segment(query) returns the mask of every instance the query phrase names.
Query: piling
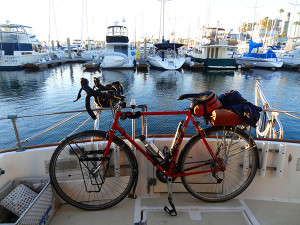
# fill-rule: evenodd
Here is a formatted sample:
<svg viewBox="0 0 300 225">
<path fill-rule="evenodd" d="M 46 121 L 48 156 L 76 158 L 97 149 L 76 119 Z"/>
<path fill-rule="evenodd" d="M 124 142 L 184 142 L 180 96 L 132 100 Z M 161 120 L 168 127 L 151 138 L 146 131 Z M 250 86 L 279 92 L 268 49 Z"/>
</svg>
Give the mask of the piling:
<svg viewBox="0 0 300 225">
<path fill-rule="evenodd" d="M 67 38 L 67 42 L 68 50 L 69 59 L 73 58 L 71 56 L 71 49 L 70 40 L 71 39 Z"/>
</svg>

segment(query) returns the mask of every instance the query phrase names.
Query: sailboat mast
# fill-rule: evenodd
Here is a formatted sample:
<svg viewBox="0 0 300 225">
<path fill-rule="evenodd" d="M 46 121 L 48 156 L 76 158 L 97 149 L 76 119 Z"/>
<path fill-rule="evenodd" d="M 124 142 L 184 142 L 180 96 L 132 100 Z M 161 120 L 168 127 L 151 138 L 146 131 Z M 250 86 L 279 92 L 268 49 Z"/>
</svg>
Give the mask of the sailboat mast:
<svg viewBox="0 0 300 225">
<path fill-rule="evenodd" d="M 255 1 L 254 12 L 253 25 L 252 26 L 251 37 L 253 37 L 254 26 L 255 22 L 256 11 L 257 5 L 257 0 Z"/>
<path fill-rule="evenodd" d="M 162 40 L 164 40 L 164 25 L 165 11 L 165 0 L 163 0 L 163 13 L 162 11 L 163 15 L 163 27 Z"/>
<path fill-rule="evenodd" d="M 51 28 L 50 23 L 51 19 L 50 12 L 51 14 L 50 10 L 51 12 L 50 6 L 51 8 L 51 4 L 50 0 L 49 0 L 48 4 L 49 2 L 49 7 L 48 5 L 49 9 L 49 16 L 48 14 L 49 18 L 48 31 L 48 45 L 50 49 L 50 31 L 51 33 L 50 28 Z"/>
<path fill-rule="evenodd" d="M 162 19 L 162 41 L 164 41 L 164 30 L 165 16 L 165 2 L 167 1 L 171 1 L 169 0 L 158 0 L 161 1 L 161 9 L 162 7 L 161 12 L 161 18 L 159 19 Z"/>
</svg>

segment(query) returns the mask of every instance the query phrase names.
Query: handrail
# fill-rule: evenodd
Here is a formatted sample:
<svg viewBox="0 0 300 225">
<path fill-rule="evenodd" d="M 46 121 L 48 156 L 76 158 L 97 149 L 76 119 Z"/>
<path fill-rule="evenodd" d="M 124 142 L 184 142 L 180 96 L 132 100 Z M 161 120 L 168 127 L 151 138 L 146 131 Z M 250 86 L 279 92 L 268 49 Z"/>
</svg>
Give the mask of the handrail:
<svg viewBox="0 0 300 225">
<path fill-rule="evenodd" d="M 0 120 L 10 119 L 12 121 L 16 139 L 17 147 L 15 148 L 0 150 L 0 154 L 1 152 L 16 151 L 23 151 L 25 150 L 22 145 L 25 143 L 29 142 L 36 138 L 61 125 L 70 120 L 75 118 L 80 115 L 84 112 L 88 111 L 86 110 L 75 110 L 71 111 L 57 112 L 51 113 L 47 113 L 31 115 L 23 115 L 19 116 L 15 115 L 9 115 L 5 117 L 0 118 Z M 72 113 L 78 113 L 58 123 L 37 134 L 30 138 L 24 139 L 26 140 L 21 140 L 20 137 L 16 121 L 16 119 L 23 118 L 54 115 L 65 114 L 69 114 Z M 142 120 L 142 135 L 146 134 L 147 136 L 147 118 L 146 121 L 143 115 Z M 71 132 L 68 136 L 72 134 L 77 131 L 80 127 L 90 119 L 90 117 L 87 119 Z M 98 112 L 101 112 L 105 110 L 111 110 L 111 108 L 96 108 L 91 110 Z M 141 108 L 143 112 L 148 110 L 146 105 L 138 105 L 133 108 Z M 97 125 L 99 122 L 98 118 L 95 122 L 94 129 L 97 129 Z M 135 131 L 135 124 L 133 119 L 132 126 L 132 131 Z M 125 109 L 130 109 L 134 110 L 131 105 L 131 107 L 125 107 Z M 133 137 L 135 137 L 135 135 L 133 132 Z"/>
<path fill-rule="evenodd" d="M 255 105 L 259 106 L 261 101 L 262 105 L 263 111 L 263 118 L 259 118 L 258 124 L 256 128 L 256 135 L 259 139 L 260 137 L 267 138 L 282 139 L 283 137 L 283 127 L 278 116 L 279 116 L 279 112 L 283 112 L 284 111 L 274 110 L 273 108 L 268 101 L 265 96 L 260 86 L 258 81 L 256 81 L 255 88 Z"/>
</svg>

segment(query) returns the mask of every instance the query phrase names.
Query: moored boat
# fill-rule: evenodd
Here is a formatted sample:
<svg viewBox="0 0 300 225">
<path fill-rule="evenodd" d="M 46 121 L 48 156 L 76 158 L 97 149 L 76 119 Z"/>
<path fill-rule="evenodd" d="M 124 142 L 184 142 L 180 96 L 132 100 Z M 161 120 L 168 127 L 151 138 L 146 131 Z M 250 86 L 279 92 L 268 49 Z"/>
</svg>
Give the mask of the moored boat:
<svg viewBox="0 0 300 225">
<path fill-rule="evenodd" d="M 278 58 L 280 58 L 283 62 L 283 67 L 290 68 L 300 68 L 300 43 L 299 41 L 297 42 L 288 41 L 286 46 L 283 52 L 279 52 L 278 54 Z"/>
<path fill-rule="evenodd" d="M 196 41 L 192 49 L 188 54 L 192 61 L 200 63 L 204 63 L 206 69 L 236 69 L 236 61 L 235 57 L 229 56 L 228 53 L 229 49 L 233 48 L 234 46 L 228 44 L 228 41 L 225 39 L 224 34 L 225 29 L 219 28 L 205 28 L 203 32 L 202 37 Z"/>
<path fill-rule="evenodd" d="M 185 58 L 183 54 L 179 52 L 179 48 L 183 46 L 183 44 L 175 43 L 170 43 L 170 41 L 169 40 L 165 40 L 164 35 L 165 8 L 165 4 L 166 0 L 158 0 L 162 2 L 161 3 L 162 11 L 161 9 L 162 29 L 162 34 L 161 43 L 158 43 L 154 44 L 155 48 L 155 50 L 152 54 L 148 56 L 148 59 L 150 66 L 155 67 L 159 69 L 166 70 L 175 70 L 180 69 L 183 65 L 185 61 Z"/>
<path fill-rule="evenodd" d="M 130 69 L 134 67 L 135 61 L 135 56 L 133 51 L 131 51 L 130 43 L 129 43 L 127 27 L 118 25 L 113 25 L 115 26 L 109 26 L 107 29 L 105 49 L 105 50 L 99 55 L 103 57 L 100 67 L 104 69 L 111 69 L 115 68 L 124 69 Z"/>
<path fill-rule="evenodd" d="M 41 45 L 36 38 L 30 31 L 31 27 L 27 26 L 20 25 L 14 24 L 10 24 L 8 21 L 7 24 L 0 25 L 0 70 L 15 70 L 22 69 L 24 64 L 31 63 L 36 63 L 45 60 L 49 60 L 50 58 L 46 52 L 42 52 L 42 48 Z"/>
<path fill-rule="evenodd" d="M 283 61 L 279 58 L 276 55 L 271 49 L 268 49 L 267 52 L 262 53 L 258 53 L 258 49 L 263 46 L 263 43 L 254 43 L 251 38 L 250 42 L 249 43 L 249 51 L 248 53 L 236 58 L 236 60 L 237 64 L 242 65 L 253 66 L 257 67 L 270 68 L 278 68 L 282 67 L 283 63 Z M 257 52 L 252 52 L 255 51 L 255 48 Z"/>
<path fill-rule="evenodd" d="M 150 66 L 165 70 L 175 70 L 180 69 L 183 65 L 185 61 L 185 58 L 183 54 L 179 53 L 178 49 L 184 45 L 182 44 L 175 43 L 171 43 L 168 41 L 164 41 L 163 39 L 162 43 L 153 44 L 156 48 L 154 53 L 148 56 L 148 59 Z"/>
</svg>

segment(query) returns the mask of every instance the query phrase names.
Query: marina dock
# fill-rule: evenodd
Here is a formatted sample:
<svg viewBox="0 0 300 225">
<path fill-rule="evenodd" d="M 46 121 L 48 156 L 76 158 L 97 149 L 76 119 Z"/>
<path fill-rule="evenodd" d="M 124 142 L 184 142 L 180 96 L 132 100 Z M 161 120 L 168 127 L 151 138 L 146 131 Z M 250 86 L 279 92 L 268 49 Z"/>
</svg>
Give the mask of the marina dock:
<svg viewBox="0 0 300 225">
<path fill-rule="evenodd" d="M 136 62 L 136 67 L 138 71 L 147 71 L 149 67 L 149 66 L 148 62 L 144 59 L 137 59 Z"/>
<path fill-rule="evenodd" d="M 37 71 L 46 69 L 62 65 L 66 63 L 85 63 L 86 61 L 85 59 L 79 58 L 75 58 L 73 59 L 67 59 L 53 60 L 44 62 L 32 63 L 28 63 L 24 65 L 23 64 L 23 68 L 28 70 L 31 71 Z"/>
</svg>

